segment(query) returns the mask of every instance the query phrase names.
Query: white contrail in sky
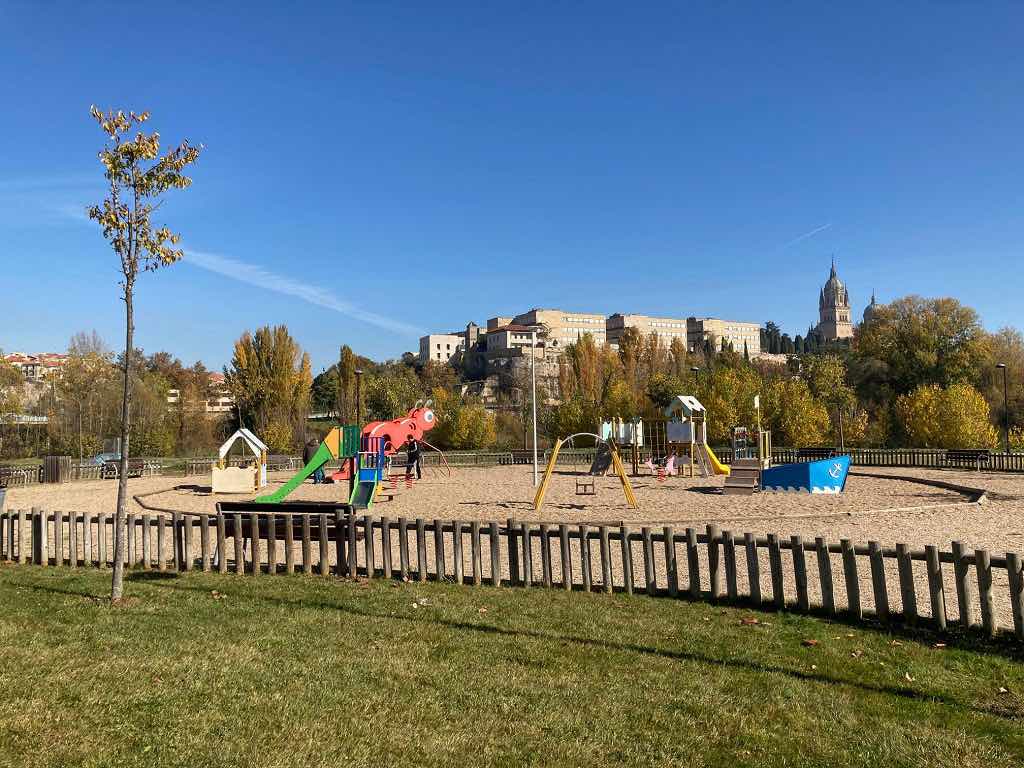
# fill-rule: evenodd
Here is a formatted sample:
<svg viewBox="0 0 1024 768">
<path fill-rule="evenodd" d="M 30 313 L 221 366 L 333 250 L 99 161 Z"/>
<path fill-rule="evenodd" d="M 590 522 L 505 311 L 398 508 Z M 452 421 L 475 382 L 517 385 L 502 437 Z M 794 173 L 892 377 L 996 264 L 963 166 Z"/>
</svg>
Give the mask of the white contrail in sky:
<svg viewBox="0 0 1024 768">
<path fill-rule="evenodd" d="M 831 222 L 824 225 L 820 226 L 789 241 L 779 247 L 779 250 L 784 249 L 813 236 L 834 226 Z"/>
<path fill-rule="evenodd" d="M 340 299 L 330 292 L 316 286 L 267 270 L 262 267 L 233 258 L 190 249 L 185 251 L 184 262 L 221 275 L 256 287 L 297 298 L 308 303 L 328 309 L 368 324 L 400 335 L 418 337 L 424 335 L 423 330 L 395 319 L 358 307 L 350 302 Z"/>
</svg>

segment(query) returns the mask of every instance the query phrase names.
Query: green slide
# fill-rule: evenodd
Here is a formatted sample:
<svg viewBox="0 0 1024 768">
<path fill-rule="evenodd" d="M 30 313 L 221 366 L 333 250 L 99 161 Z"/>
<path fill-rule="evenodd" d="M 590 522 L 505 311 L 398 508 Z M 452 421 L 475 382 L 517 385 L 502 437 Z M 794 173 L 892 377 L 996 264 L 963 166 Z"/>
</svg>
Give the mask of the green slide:
<svg viewBox="0 0 1024 768">
<path fill-rule="evenodd" d="M 257 503 L 277 504 L 284 500 L 294 489 L 300 485 L 319 468 L 335 457 L 325 443 L 321 443 L 317 451 L 307 464 L 291 479 L 273 493 L 253 499 Z"/>
<path fill-rule="evenodd" d="M 353 491 L 350 502 L 353 511 L 360 509 L 368 509 L 372 506 L 377 485 L 376 481 L 362 481 L 357 484 Z"/>
</svg>

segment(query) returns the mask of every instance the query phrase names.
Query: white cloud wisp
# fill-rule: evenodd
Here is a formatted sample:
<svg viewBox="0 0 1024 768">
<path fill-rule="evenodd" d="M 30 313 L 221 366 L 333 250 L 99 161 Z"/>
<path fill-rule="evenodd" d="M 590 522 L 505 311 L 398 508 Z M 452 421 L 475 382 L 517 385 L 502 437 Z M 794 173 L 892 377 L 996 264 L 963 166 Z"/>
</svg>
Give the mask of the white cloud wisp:
<svg viewBox="0 0 1024 768">
<path fill-rule="evenodd" d="M 354 319 L 399 335 L 419 337 L 425 334 L 422 330 L 404 322 L 358 307 L 350 302 L 340 299 L 328 291 L 292 278 L 272 272 L 261 267 L 233 258 L 196 250 L 186 250 L 184 262 L 243 283 L 299 299 L 313 305 L 325 308 Z"/>
</svg>

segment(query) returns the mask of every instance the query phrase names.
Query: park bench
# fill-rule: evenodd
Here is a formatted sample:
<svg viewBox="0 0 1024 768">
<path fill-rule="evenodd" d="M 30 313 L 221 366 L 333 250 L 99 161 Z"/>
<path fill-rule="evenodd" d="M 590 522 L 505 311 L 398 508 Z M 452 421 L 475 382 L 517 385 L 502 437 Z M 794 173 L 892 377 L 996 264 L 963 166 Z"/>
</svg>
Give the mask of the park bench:
<svg viewBox="0 0 1024 768">
<path fill-rule="evenodd" d="M 946 452 L 945 459 L 945 465 L 949 467 L 965 467 L 974 468 L 980 472 L 983 465 L 988 465 L 991 458 L 991 452 L 987 449 L 951 449 Z"/>
</svg>

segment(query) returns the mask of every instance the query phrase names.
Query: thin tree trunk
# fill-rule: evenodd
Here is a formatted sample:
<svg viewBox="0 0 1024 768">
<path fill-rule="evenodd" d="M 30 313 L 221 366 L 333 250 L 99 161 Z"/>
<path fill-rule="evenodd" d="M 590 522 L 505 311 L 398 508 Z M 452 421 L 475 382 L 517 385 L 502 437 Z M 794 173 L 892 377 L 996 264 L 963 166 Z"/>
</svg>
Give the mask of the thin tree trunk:
<svg viewBox="0 0 1024 768">
<path fill-rule="evenodd" d="M 131 370 L 133 343 L 133 287 L 131 281 L 126 281 L 124 295 L 126 310 L 126 335 L 123 377 L 122 418 L 121 433 L 121 450 L 118 492 L 114 526 L 114 559 L 112 580 L 111 601 L 119 601 L 123 595 L 124 558 L 125 542 L 125 516 L 127 497 L 127 476 L 130 447 Z"/>
</svg>

